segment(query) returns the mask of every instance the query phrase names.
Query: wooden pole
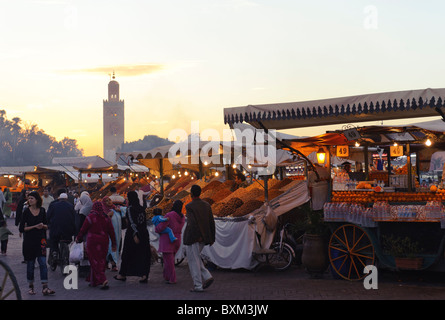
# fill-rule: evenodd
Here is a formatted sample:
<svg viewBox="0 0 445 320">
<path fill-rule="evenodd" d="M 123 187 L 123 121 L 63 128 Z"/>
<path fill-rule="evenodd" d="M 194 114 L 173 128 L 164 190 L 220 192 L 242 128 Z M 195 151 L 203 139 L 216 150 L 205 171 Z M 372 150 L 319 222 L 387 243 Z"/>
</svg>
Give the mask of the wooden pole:
<svg viewBox="0 0 445 320">
<path fill-rule="evenodd" d="M 412 192 L 412 169 L 411 158 L 410 145 L 408 142 L 406 145 L 407 162 L 407 166 L 408 172 L 407 171 L 408 177 L 408 192 Z"/>
<path fill-rule="evenodd" d="M 369 181 L 369 167 L 368 150 L 368 145 L 365 145 L 364 148 L 364 152 L 365 168 L 365 180 L 368 181 Z"/>
<path fill-rule="evenodd" d="M 164 195 L 164 187 L 163 176 L 164 178 L 163 169 L 163 160 L 162 158 L 158 160 L 161 162 L 159 163 L 160 179 L 160 191 L 161 195 Z"/>
</svg>

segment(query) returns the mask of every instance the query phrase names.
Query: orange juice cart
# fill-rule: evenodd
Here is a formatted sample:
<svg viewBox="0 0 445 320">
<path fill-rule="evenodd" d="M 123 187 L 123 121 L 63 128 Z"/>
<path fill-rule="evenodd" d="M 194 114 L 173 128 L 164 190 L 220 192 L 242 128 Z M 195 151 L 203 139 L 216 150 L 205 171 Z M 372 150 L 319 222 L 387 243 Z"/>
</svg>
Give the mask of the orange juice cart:
<svg viewBox="0 0 445 320">
<path fill-rule="evenodd" d="M 445 150 L 445 115 L 445 89 L 426 89 L 363 95 L 331 99 L 229 108 L 224 110 L 225 122 L 232 126 L 236 123 L 246 122 L 259 129 L 275 130 L 334 125 L 341 125 L 341 131 L 337 128 L 315 137 L 277 141 L 277 146 L 308 156 L 312 153 L 325 154 L 325 160 L 320 163 L 331 171 L 330 191 L 327 201 L 324 205 L 324 220 L 330 225 L 331 233 L 328 247 L 330 266 L 339 277 L 350 280 L 363 279 L 365 266 L 370 265 L 398 270 L 405 269 L 428 270 L 445 270 L 444 252 L 445 234 L 444 212 L 442 203 L 445 199 L 445 192 L 441 181 L 431 181 L 423 176 L 433 150 Z M 361 122 L 419 118 L 442 115 L 442 119 L 423 122 L 414 121 L 412 125 L 406 120 L 400 124 L 357 126 Z M 354 170 L 350 170 L 346 166 L 332 167 L 334 161 L 353 164 Z"/>
</svg>

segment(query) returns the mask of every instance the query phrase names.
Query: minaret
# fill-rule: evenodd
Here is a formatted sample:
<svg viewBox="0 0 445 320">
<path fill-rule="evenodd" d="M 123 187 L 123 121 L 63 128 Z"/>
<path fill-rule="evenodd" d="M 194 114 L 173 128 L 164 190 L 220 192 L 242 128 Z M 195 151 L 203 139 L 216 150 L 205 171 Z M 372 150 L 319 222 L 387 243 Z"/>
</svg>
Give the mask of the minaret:
<svg viewBox="0 0 445 320">
<path fill-rule="evenodd" d="M 108 99 L 103 101 L 103 158 L 113 163 L 116 163 L 116 150 L 121 147 L 124 142 L 124 100 L 119 100 L 119 84 L 115 79 L 115 74 L 113 70 L 112 80 L 108 84 Z"/>
</svg>

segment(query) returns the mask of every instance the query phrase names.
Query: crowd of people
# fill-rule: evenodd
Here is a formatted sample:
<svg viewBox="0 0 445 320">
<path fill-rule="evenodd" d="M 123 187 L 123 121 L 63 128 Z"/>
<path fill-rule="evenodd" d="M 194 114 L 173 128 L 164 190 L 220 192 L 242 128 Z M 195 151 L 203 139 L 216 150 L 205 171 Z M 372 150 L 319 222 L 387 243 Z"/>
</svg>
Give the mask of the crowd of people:
<svg viewBox="0 0 445 320">
<path fill-rule="evenodd" d="M 105 272 L 108 267 L 117 273 L 113 278 L 119 281 L 126 281 L 127 276 L 138 276 L 140 283 L 148 283 L 151 264 L 151 252 L 150 238 L 147 226 L 146 203 L 141 200 L 141 193 L 137 190 L 129 191 L 125 197 L 117 194 L 116 189 L 112 187 L 111 194 L 98 201 L 92 201 L 88 192 L 82 192 L 79 197 L 74 197 L 63 188 L 51 195 L 49 190 L 45 190 L 42 195 L 35 191 L 24 191 L 19 200 L 15 212 L 15 223 L 23 240 L 22 246 L 23 260 L 26 264 L 28 288 L 29 295 L 37 294 L 34 287 L 34 270 L 36 260 L 39 266 L 43 295 L 51 295 L 56 293 L 48 286 L 48 263 L 59 256 L 59 242 L 63 241 L 69 243 L 73 241 L 84 244 L 89 266 L 89 272 L 86 279 L 91 287 L 109 288 L 109 283 Z M 193 283 L 192 292 L 201 292 L 213 283 L 213 277 L 201 260 L 200 255 L 204 246 L 213 244 L 215 240 L 215 224 L 210 204 L 200 199 L 201 189 L 197 184 L 191 188 L 192 202 L 186 205 L 187 225 L 181 235 L 186 219 L 182 213 L 183 203 L 179 199 L 174 203 L 172 210 L 161 217 L 162 213 L 157 211 L 153 221 L 155 232 L 160 234 L 158 252 L 162 252 L 163 262 L 163 276 L 166 284 L 175 284 L 177 281 L 175 269 L 175 256 L 183 241 L 185 248 L 190 272 Z M 0 229 L 1 253 L 6 256 L 8 237 L 12 233 L 7 227 L 3 211 L 0 214 Z M 47 262 L 47 248 L 50 248 Z M 0 209 L 4 208 L 4 204 L 0 203 Z"/>
</svg>

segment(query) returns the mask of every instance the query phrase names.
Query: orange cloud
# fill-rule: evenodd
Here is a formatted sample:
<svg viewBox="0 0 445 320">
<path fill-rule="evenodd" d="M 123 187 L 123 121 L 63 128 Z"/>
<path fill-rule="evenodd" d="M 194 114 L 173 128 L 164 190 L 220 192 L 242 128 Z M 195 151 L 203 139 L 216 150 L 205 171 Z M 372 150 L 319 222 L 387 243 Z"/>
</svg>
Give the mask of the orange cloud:
<svg viewBox="0 0 445 320">
<path fill-rule="evenodd" d="M 113 72 L 113 71 L 120 76 L 137 76 L 155 73 L 160 71 L 166 68 L 166 66 L 162 64 L 136 64 L 134 65 L 126 65 L 110 66 L 89 68 L 69 70 L 64 70 L 60 72 L 65 73 L 92 73 L 109 74 Z"/>
</svg>

